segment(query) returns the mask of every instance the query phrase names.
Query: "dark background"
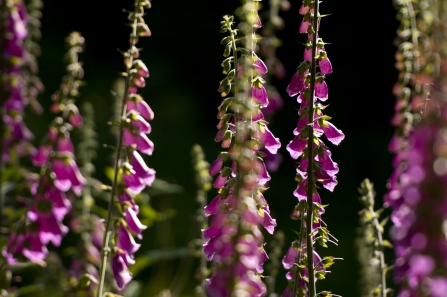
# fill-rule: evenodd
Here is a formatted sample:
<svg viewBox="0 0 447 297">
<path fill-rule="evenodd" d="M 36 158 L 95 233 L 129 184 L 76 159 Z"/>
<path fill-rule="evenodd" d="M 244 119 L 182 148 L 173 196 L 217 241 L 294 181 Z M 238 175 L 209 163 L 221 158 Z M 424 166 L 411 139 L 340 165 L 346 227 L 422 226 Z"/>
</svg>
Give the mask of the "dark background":
<svg viewBox="0 0 447 297">
<path fill-rule="evenodd" d="M 331 15 L 322 19 L 320 35 L 329 44 L 326 48 L 335 72 L 327 77 L 330 94 L 326 114 L 333 117 L 332 122 L 345 133 L 346 137 L 339 147 L 331 147 L 333 158 L 339 165 L 338 185 L 333 194 L 324 189 L 320 191 L 324 204 L 330 204 L 323 218 L 331 231 L 339 240 L 339 247 L 318 248 L 321 254 L 345 258 L 334 265 L 326 280 L 318 282 L 318 290 L 326 289 L 346 297 L 358 296 L 358 268 L 355 256 L 354 241 L 360 207 L 356 188 L 366 176 L 376 184 L 377 204 L 381 204 L 387 179 L 391 172 L 391 157 L 386 148 L 393 131 L 389 123 L 393 110 L 394 99 L 390 91 L 398 75 L 393 66 L 395 49 L 392 43 L 397 26 L 392 5 L 388 1 L 367 6 L 365 1 L 326 1 L 321 4 L 321 13 Z M 195 142 L 203 146 L 209 163 L 215 159 L 220 150 L 220 145 L 214 142 L 217 107 L 222 100 L 216 89 L 222 77 L 221 66 L 223 48 L 220 44 L 223 35 L 218 32 L 223 14 L 232 14 L 240 1 L 204 1 L 154 0 L 145 18 L 154 35 L 150 38 L 141 38 L 138 46 L 144 48 L 140 55 L 152 73 L 141 93 L 155 113 L 151 138 L 155 144 L 155 151 L 152 157 L 147 158 L 148 164 L 156 170 L 157 177 L 184 187 L 183 194 L 154 197 L 151 202 L 156 210 L 175 209 L 176 214 L 172 221 L 157 224 L 145 232 L 141 253 L 153 249 L 185 246 L 191 238 L 200 236 L 199 229 L 189 232 L 197 206 L 193 196 L 195 190 L 189 156 L 191 147 Z M 44 0 L 40 66 L 40 76 L 46 88 L 39 100 L 48 111 L 51 94 L 57 89 L 64 72 L 64 37 L 74 30 L 81 31 L 87 41 L 86 52 L 80 57 L 84 62 L 86 85 L 78 102 L 91 101 L 95 108 L 100 143 L 114 143 L 106 122 L 111 119 L 113 99 L 109 91 L 119 72 L 124 70 L 122 59 L 116 49 L 127 50 L 129 30 L 123 8 L 130 9 L 133 1 Z M 280 152 L 285 157 L 279 171 L 271 174 L 270 188 L 265 194 L 279 227 L 286 235 L 286 245 L 295 239 L 291 229 L 299 229 L 298 222 L 288 219 L 297 199 L 291 194 L 296 186 L 294 179 L 294 162 L 285 150 L 297 121 L 297 102 L 285 94 L 285 89 L 301 59 L 305 37 L 297 32 L 302 18 L 297 12 L 302 1 L 292 1 L 292 10 L 282 13 L 287 27 L 278 33 L 284 45 L 277 54 L 287 68 L 288 78 L 275 84 L 285 99 L 285 107 L 276 114 L 269 127 L 283 144 Z M 175 259 L 150 265 L 136 277 L 145 286 L 140 296 L 155 296 L 161 289 L 169 287 L 179 264 Z M 30 117 L 30 125 L 39 140 L 53 116 L 46 111 L 42 117 Z M 111 151 L 102 147 L 98 149 L 97 177 L 106 183 L 102 168 L 109 165 Z M 286 284 L 283 270 L 278 277 L 277 292 L 281 293 Z M 191 295 L 194 284 L 192 273 L 182 296 Z M 210 196 L 214 197 L 216 193 L 212 189 Z"/>
</svg>

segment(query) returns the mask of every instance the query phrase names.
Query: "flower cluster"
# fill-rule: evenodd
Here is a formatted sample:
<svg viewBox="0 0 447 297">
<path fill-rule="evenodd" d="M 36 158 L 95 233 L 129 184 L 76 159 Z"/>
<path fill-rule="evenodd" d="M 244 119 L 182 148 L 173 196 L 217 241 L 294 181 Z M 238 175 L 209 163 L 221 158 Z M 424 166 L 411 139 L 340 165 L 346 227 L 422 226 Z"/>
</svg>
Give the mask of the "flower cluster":
<svg viewBox="0 0 447 297">
<path fill-rule="evenodd" d="M 30 190 L 34 198 L 26 214 L 25 224 L 11 235 L 3 254 L 9 264 L 14 264 L 24 256 L 29 260 L 43 265 L 48 252 L 46 245 L 51 241 L 54 246 L 59 246 L 64 235 L 68 232 L 68 228 L 63 225 L 62 221 L 71 208 L 71 204 L 65 193 L 71 189 L 78 197 L 87 181 L 81 174 L 75 160 L 74 150 L 69 131 L 72 129 L 73 121 L 70 121 L 70 116 L 64 113 L 62 117 L 56 117 L 40 147 L 32 153 L 32 164 L 40 168 L 40 175 Z M 84 38 L 75 32 L 66 39 L 70 48 L 68 57 L 69 65 L 68 69 L 72 69 L 72 64 L 77 64 L 78 54 L 82 49 L 84 42 Z M 74 92 L 73 85 L 62 83 L 60 89 L 56 94 L 67 94 L 59 105 L 66 106 L 68 101 L 74 107 Z M 64 80 L 79 81 L 82 77 L 82 68 L 78 68 L 75 72 L 69 71 Z M 72 125 L 65 121 L 64 118 L 69 120 Z"/>
<path fill-rule="evenodd" d="M 287 276 L 290 282 L 282 296 L 293 296 L 298 293 L 305 297 L 307 293 L 307 281 L 314 291 L 315 278 L 324 277 L 324 268 L 330 266 L 332 262 L 324 263 L 310 245 L 316 241 L 325 247 L 325 242 L 329 241 L 329 231 L 322 226 L 320 217 L 324 210 L 321 204 L 321 199 L 316 189 L 315 181 L 319 181 L 327 189 L 332 192 L 337 183 L 336 176 L 338 172 L 338 165 L 332 161 L 331 152 L 319 138 L 324 134 L 331 143 L 338 145 L 344 138 L 344 134 L 329 122 L 330 117 L 323 114 L 324 107 L 321 102 L 325 102 L 328 98 L 328 89 L 324 76 L 332 72 L 332 66 L 325 49 L 325 44 L 318 34 L 320 19 L 317 1 L 305 0 L 299 11 L 304 17 L 299 29 L 300 33 L 308 34 L 308 39 L 306 43 L 302 62 L 287 88 L 288 94 L 292 97 L 298 95 L 297 101 L 301 104 L 298 114 L 299 118 L 294 134 L 294 139 L 287 145 L 287 149 L 293 159 L 301 158 L 296 177 L 298 186 L 294 193 L 298 200 L 298 204 L 292 214 L 292 218 L 301 219 L 301 237 L 298 241 L 294 242 L 283 260 L 283 264 L 286 269 L 291 269 Z M 303 263 L 309 263 L 307 268 L 299 268 Z M 317 61 L 320 71 L 316 73 L 316 65 Z M 293 266 L 293 258 L 295 262 L 297 266 Z M 307 242 L 303 239 L 307 237 Z"/>
<path fill-rule="evenodd" d="M 446 118 L 445 92 L 446 84 L 445 78 L 447 61 L 444 52 L 440 49 L 445 47 L 445 36 L 447 29 L 444 23 L 425 18 L 423 14 L 419 15 L 409 15 L 418 20 L 415 30 L 427 33 L 417 40 L 425 45 L 419 47 L 418 60 L 421 68 L 419 73 L 414 74 L 411 104 L 414 118 L 418 119 L 405 136 L 405 146 L 399 149 L 393 161 L 395 170 L 389 181 L 390 189 L 385 199 L 385 204 L 393 208 L 391 219 L 394 225 L 390 232 L 393 239 L 396 257 L 395 266 L 395 281 L 401 284 L 400 297 L 413 296 L 444 296 L 447 289 L 447 279 L 446 250 L 447 246 L 445 222 L 447 179 L 446 129 L 447 125 Z M 443 18 L 447 13 L 442 5 L 425 5 L 424 9 Z M 423 107 L 414 110 L 419 103 Z M 422 7 L 415 7 L 416 12 Z M 420 5 L 429 3 L 421 1 Z"/>
<path fill-rule="evenodd" d="M 2 143 L 1 150 L 1 157 L 3 161 L 9 161 L 12 148 L 20 156 L 28 154 L 32 148 L 30 141 L 34 136 L 26 126 L 23 119 L 24 115 L 24 110 L 29 102 L 24 89 L 27 83 L 23 78 L 21 69 L 29 56 L 25 47 L 24 41 L 28 34 L 27 27 L 29 16 L 25 4 L 21 1 L 3 0 L 1 4 L 2 15 L 0 20 L 0 24 L 2 35 L 0 40 L 2 51 L 1 63 L 2 69 L 1 68 L 0 107 L 2 111 L 1 138 Z M 41 83 L 38 88 L 38 91 L 42 90 Z"/>
<path fill-rule="evenodd" d="M 117 195 L 123 216 L 117 220 L 115 225 L 116 231 L 114 239 L 115 245 L 112 252 L 111 266 L 118 289 L 122 290 L 131 280 L 131 275 L 127 267 L 135 263 L 134 254 L 140 247 L 132 236 L 136 235 L 140 240 L 142 237 L 141 232 L 147 228 L 138 219 L 139 208 L 132 197 L 138 194 L 147 186 L 151 186 L 155 178 L 155 171 L 147 166 L 141 154 L 152 155 L 154 146 L 147 136 L 151 131 L 151 126 L 147 121 L 154 119 L 154 113 L 149 106 L 137 92 L 141 88 L 145 86 L 145 78 L 149 77 L 149 71 L 145 64 L 139 58 L 139 50 L 136 46 L 139 37 L 151 36 L 151 32 L 143 20 L 144 8 L 151 8 L 151 3 L 146 0 L 135 0 L 134 5 L 134 11 L 129 13 L 132 31 L 130 37 L 130 46 L 128 51 L 124 53 L 124 63 L 126 67 L 124 98 L 121 111 L 120 132 L 118 142 L 115 166 L 115 173 L 109 210 L 105 225 L 105 235 L 102 247 L 102 256 L 98 295 L 102 297 L 102 293 L 107 256 L 108 237 L 115 196 Z M 122 158 L 123 150 L 126 157 Z"/>
<path fill-rule="evenodd" d="M 276 111 L 282 109 L 283 105 L 283 99 L 276 88 L 272 83 L 272 76 L 279 80 L 285 79 L 286 75 L 285 67 L 276 55 L 276 50 L 282 43 L 275 33 L 284 27 L 284 21 L 278 14 L 280 10 L 289 10 L 291 6 L 289 0 L 272 0 L 268 11 L 267 12 L 268 17 L 266 22 L 261 31 L 262 36 L 264 37 L 259 45 L 259 54 L 266 61 L 266 65 L 269 70 L 265 75 L 265 86 L 269 100 L 269 104 L 263 110 L 264 115 L 270 120 L 272 118 Z M 281 163 L 283 157 L 279 154 L 272 154 L 267 150 L 264 149 L 265 156 L 264 160 L 269 171 L 276 171 Z"/>
<path fill-rule="evenodd" d="M 221 33 L 229 32 L 230 36 L 223 38 L 222 44 L 225 44 L 223 71 L 227 76 L 220 84 L 219 90 L 224 98 L 233 89 L 234 97 L 226 98 L 218 108 L 219 130 L 214 140 L 222 143 L 222 148 L 229 148 L 229 152 L 222 152 L 209 168 L 212 176 L 219 174 L 214 183 L 214 187 L 220 192 L 205 208 L 205 216 L 212 216 L 209 229 L 202 230 L 205 238 L 204 253 L 214 262 L 212 276 L 207 280 L 206 289 L 209 296 L 226 296 L 242 294 L 246 296 L 262 296 L 267 290 L 259 276 L 263 271 L 263 263 L 268 258 L 263 246 L 263 238 L 260 228 L 260 224 L 271 234 L 277 222 L 271 218 L 269 209 L 262 192 L 270 178 L 262 158 L 264 148 L 275 155 L 281 144 L 268 129 L 261 108 L 268 106 L 268 99 L 261 75 L 267 73 L 267 68 L 262 60 L 256 56 L 253 50 L 255 38 L 253 29 L 261 26 L 255 1 L 245 1 L 241 16 L 244 21 L 240 25 L 241 31 L 245 33 L 245 47 L 237 47 L 236 42 L 237 31 L 232 28 L 233 16 L 223 16 Z M 232 161 L 231 167 L 223 167 L 226 161 Z M 228 113 L 229 108 L 235 113 Z"/>
</svg>

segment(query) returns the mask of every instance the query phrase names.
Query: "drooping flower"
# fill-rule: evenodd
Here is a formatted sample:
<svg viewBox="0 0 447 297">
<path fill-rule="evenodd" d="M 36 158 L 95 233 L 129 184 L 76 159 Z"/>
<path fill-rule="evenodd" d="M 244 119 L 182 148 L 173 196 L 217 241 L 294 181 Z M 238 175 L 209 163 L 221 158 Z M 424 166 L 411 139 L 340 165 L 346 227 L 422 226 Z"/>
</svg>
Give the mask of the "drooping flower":
<svg viewBox="0 0 447 297">
<path fill-rule="evenodd" d="M 329 117 L 323 114 L 325 106 L 320 103 L 328 100 L 328 87 L 325 81 L 325 74 L 332 73 L 332 66 L 327 56 L 322 38 L 318 36 L 319 20 L 314 11 L 314 1 L 304 1 L 299 11 L 304 17 L 298 31 L 308 35 L 303 56 L 304 60 L 299 66 L 286 90 L 291 97 L 298 95 L 297 102 L 301 104 L 298 114 L 299 118 L 297 125 L 293 132 L 294 137 L 286 147 L 293 159 L 300 159 L 295 180 L 299 183 L 294 193 L 299 202 L 291 214 L 291 219 L 301 219 L 301 231 L 298 240 L 293 242 L 283 260 L 284 268 L 290 270 L 286 275 L 290 285 L 284 291 L 283 296 L 308 296 L 311 292 L 315 295 L 313 284 L 310 293 L 308 289 L 309 278 L 313 278 L 312 284 L 326 273 L 325 268 L 333 264 L 322 263 L 319 255 L 313 250 L 313 246 L 308 246 L 312 251 L 308 250 L 306 239 L 310 239 L 312 243 L 317 242 L 324 246 L 329 239 L 329 231 L 321 222 L 321 216 L 324 212 L 319 195 L 317 191 L 316 182 L 320 182 L 324 188 L 332 192 L 337 184 L 336 176 L 339 167 L 332 160 L 330 151 L 320 138 L 323 134 L 333 144 L 338 145 L 344 138 L 344 134 L 328 121 Z M 313 72 L 312 63 L 318 63 L 319 72 Z M 308 257 L 313 259 L 313 268 L 310 263 Z M 304 212 L 307 219 L 304 221 Z M 308 166 L 311 161 L 313 166 Z M 317 24 L 313 23 L 317 20 Z"/>
<path fill-rule="evenodd" d="M 253 54 L 254 59 L 250 59 L 243 53 L 238 59 L 234 58 L 233 65 L 235 69 L 231 70 L 232 65 L 226 66 L 225 60 L 222 65 L 228 73 L 227 77 L 222 81 L 219 90 L 223 95 L 228 94 L 227 89 L 232 88 L 227 84 L 231 80 L 235 80 L 234 84 L 237 91 L 234 95 L 236 99 L 226 98 L 219 108 L 218 117 L 219 121 L 218 130 L 215 141 L 222 141 L 224 148 L 229 147 L 229 152 L 222 152 L 210 167 L 210 175 L 218 175 L 213 186 L 218 189 L 220 194 L 213 199 L 204 209 L 206 216 L 211 216 L 209 228 L 202 230 L 205 239 L 204 252 L 208 260 L 213 261 L 214 270 L 205 284 L 207 294 L 214 297 L 244 294 L 246 296 L 261 296 L 265 294 L 266 288 L 259 276 L 263 271 L 263 263 L 268 258 L 263 248 L 263 237 L 260 231 L 262 225 L 268 233 L 273 233 L 276 222 L 271 216 L 267 203 L 261 192 L 270 178 L 263 160 L 261 150 L 268 150 L 274 155 L 280 146 L 279 140 L 268 130 L 261 108 L 269 106 L 268 95 L 264 85 L 265 81 L 259 76 L 267 72 L 267 68 L 261 60 Z M 232 25 L 233 17 L 225 16 L 223 24 L 224 31 L 230 32 L 230 37 L 226 39 L 230 45 L 235 35 Z M 228 113 L 226 109 L 233 104 L 240 104 L 247 107 L 236 116 Z M 243 83 L 248 77 L 248 69 L 253 69 L 254 78 L 251 85 Z M 253 96 L 248 99 L 243 97 L 243 88 Z M 225 163 L 229 158 L 232 162 L 231 167 L 226 167 Z M 246 146 L 248 139 L 254 143 L 251 147 Z M 251 14 L 254 10 L 249 9 L 246 13 Z M 248 26 L 257 26 L 248 22 Z"/>
</svg>

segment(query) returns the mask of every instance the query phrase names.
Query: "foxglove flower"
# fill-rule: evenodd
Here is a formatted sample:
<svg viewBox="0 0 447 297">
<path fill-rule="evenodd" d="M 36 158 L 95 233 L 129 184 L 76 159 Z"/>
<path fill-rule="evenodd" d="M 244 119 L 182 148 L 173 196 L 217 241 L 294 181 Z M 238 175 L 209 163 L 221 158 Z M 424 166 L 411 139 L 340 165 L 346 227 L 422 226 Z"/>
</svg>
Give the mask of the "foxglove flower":
<svg viewBox="0 0 447 297">
<path fill-rule="evenodd" d="M 259 76 L 267 72 L 267 67 L 253 52 L 248 35 L 245 51 L 252 52 L 252 60 L 245 53 L 238 58 L 235 51 L 233 58 L 225 60 L 222 65 L 227 76 L 221 83 L 219 90 L 224 97 L 233 88 L 230 84 L 234 80 L 234 100 L 230 98 L 224 100 L 218 111 L 219 125 L 215 141 L 228 141 L 231 145 L 228 153 L 223 151 L 210 167 L 210 175 L 218 175 L 213 186 L 219 189 L 220 194 L 207 205 L 204 210 L 206 216 L 211 216 L 209 228 L 202 230 L 205 239 L 204 252 L 208 259 L 214 263 L 214 271 L 204 285 L 208 295 L 217 297 L 243 294 L 247 296 L 263 296 L 267 290 L 259 276 L 263 271 L 263 263 L 268 258 L 263 248 L 263 237 L 260 231 L 262 225 L 268 233 L 273 233 L 276 222 L 271 216 L 267 203 L 261 192 L 270 178 L 263 160 L 261 150 L 265 149 L 275 154 L 280 146 L 279 140 L 268 130 L 261 108 L 268 106 L 268 95 L 263 85 L 265 81 Z M 230 36 L 223 39 L 230 50 L 226 56 L 230 54 L 235 35 L 232 25 L 233 17 L 224 16 L 222 32 L 230 32 Z M 235 116 L 226 113 L 228 107 L 234 104 L 239 104 L 251 107 Z M 248 79 L 248 69 L 253 69 L 254 76 L 252 85 L 244 84 Z M 252 98 L 244 98 L 244 89 L 251 92 Z M 256 144 L 248 148 L 246 144 L 249 139 Z M 232 162 L 231 167 L 226 167 L 225 163 L 229 158 Z M 257 9 L 249 9 L 246 15 L 252 15 Z M 248 27 L 256 27 L 260 24 L 248 23 Z M 235 69 L 231 70 L 231 60 Z"/>
<path fill-rule="evenodd" d="M 138 88 L 143 88 L 146 84 L 145 80 L 149 75 L 148 67 L 139 58 L 139 50 L 136 46 L 139 37 L 150 36 L 151 32 L 149 28 L 144 22 L 144 7 L 150 7 L 150 1 L 136 0 L 134 4 L 135 11 L 129 13 L 129 20 L 132 20 L 131 26 L 133 30 L 130 36 L 130 47 L 124 54 L 124 63 L 127 69 L 125 78 L 127 89 L 124 90 L 122 112 L 123 119 L 120 123 L 120 131 L 115 162 L 116 171 L 113 185 L 108 217 L 105 223 L 105 233 L 108 234 L 111 223 L 111 214 L 116 193 L 124 215 L 118 221 L 111 262 L 112 270 L 118 289 L 122 290 L 131 281 L 132 277 L 128 269 L 129 266 L 134 264 L 134 254 L 141 246 L 133 239 L 134 235 L 141 239 L 142 233 L 147 227 L 141 223 L 138 217 L 139 209 L 132 196 L 138 194 L 155 181 L 155 170 L 148 167 L 140 153 L 152 155 L 155 146 L 147 136 L 151 131 L 151 126 L 147 121 L 154 119 L 154 112 L 138 93 Z M 102 295 L 104 272 L 106 268 L 107 254 L 102 253 L 98 295 Z M 102 247 L 103 251 L 108 248 L 108 242 L 104 239 Z M 121 182 L 118 177 L 119 169 L 122 173 Z M 121 159 L 124 151 L 125 161 Z"/>
<path fill-rule="evenodd" d="M 446 185 L 445 174 L 445 155 L 442 149 L 445 141 L 442 135 L 446 127 L 445 118 L 445 83 L 442 78 L 445 74 L 446 57 L 442 51 L 435 51 L 445 46 L 445 41 L 437 38 L 439 32 L 446 32 L 445 24 L 438 26 L 423 17 L 427 13 L 434 13 L 445 16 L 445 8 L 435 8 L 427 6 L 426 10 L 418 11 L 414 3 L 394 3 L 401 16 L 401 29 L 414 31 L 414 37 L 404 35 L 400 29 L 398 33 L 398 48 L 396 54 L 396 67 L 399 71 L 399 78 L 392 91 L 397 97 L 395 108 L 396 112 L 391 122 L 396 128 L 396 132 L 389 144 L 389 149 L 396 154 L 393 160 L 394 171 L 389 180 L 389 189 L 385 199 L 385 205 L 392 208 L 391 220 L 394 225 L 390 232 L 393 239 L 396 257 L 394 273 L 396 282 L 402 285 L 398 296 L 442 296 L 441 289 L 446 281 L 443 271 L 447 270 L 445 250 L 447 243 L 442 225 L 445 218 L 445 198 L 442 194 Z M 427 39 L 435 47 L 428 47 L 417 37 L 423 31 Z M 426 58 L 434 56 L 440 57 L 436 62 Z M 425 65 L 418 65 L 423 60 Z M 427 69 L 437 69 L 434 72 Z"/>
<path fill-rule="evenodd" d="M 68 228 L 64 226 L 62 221 L 71 208 L 71 204 L 64 193 L 70 190 L 79 195 L 86 182 L 85 178 L 80 173 L 73 154 L 74 149 L 70 139 L 69 131 L 73 126 L 65 122 L 68 120 L 68 114 L 61 114 L 66 118 L 56 117 L 40 147 L 33 153 L 32 160 L 34 165 L 40 167 L 41 176 L 31 189 L 32 194 L 34 198 L 27 212 L 24 220 L 27 226 L 19 233 L 14 233 L 12 237 L 25 238 L 27 244 L 31 245 L 35 253 L 30 253 L 29 249 L 21 249 L 14 245 L 14 240 L 9 243 L 3 251 L 3 255 L 7 258 L 9 264 L 15 263 L 22 255 L 29 260 L 42 265 L 47 253 L 46 245 L 50 242 L 55 246 L 59 246 L 64 235 L 68 232 Z M 82 50 L 83 38 L 77 33 L 72 33 L 68 39 L 69 43 L 69 61 L 75 61 L 78 66 L 78 53 Z M 68 76 L 70 81 L 75 81 L 82 78 L 79 74 L 79 67 L 76 73 L 72 72 L 73 65 L 68 66 L 69 71 Z M 61 89 L 56 94 L 64 91 L 68 94 L 75 93 L 69 84 L 61 83 Z M 61 106 L 69 104 L 74 105 L 74 98 L 67 97 L 60 102 Z M 16 240 L 15 244 L 25 244 Z"/>
<path fill-rule="evenodd" d="M 0 101 L 0 108 L 2 112 L 0 116 L 3 122 L 2 135 L 0 135 L 1 146 L 0 157 L 4 161 L 10 160 L 10 152 L 13 148 L 19 157 L 29 154 L 33 148 L 30 142 L 33 138 L 33 134 L 26 126 L 24 122 L 24 110 L 30 101 L 27 97 L 27 84 L 29 81 L 22 71 L 22 67 L 26 66 L 28 57 L 32 56 L 27 51 L 25 44 L 25 40 L 29 34 L 27 29 L 29 16 L 23 1 L 14 1 L 4 6 L 2 21 L 5 25 L 3 29 L 1 42 L 4 46 L 0 57 L 4 66 L 3 70 L 2 90 L 4 98 Z M 35 94 L 42 90 L 41 84 L 38 91 L 37 88 Z"/>
<path fill-rule="evenodd" d="M 301 231 L 299 240 L 294 242 L 284 258 L 283 265 L 285 269 L 290 269 L 286 277 L 289 281 L 289 285 L 285 290 L 282 296 L 313 296 L 318 293 L 314 291 L 316 279 L 324 278 L 325 268 L 333 264 L 323 263 L 321 259 L 313 249 L 313 243 L 318 242 L 324 247 L 329 240 L 329 231 L 321 223 L 321 216 L 324 212 L 320 197 L 316 191 L 316 181 L 320 182 L 324 188 L 333 191 L 337 183 L 336 176 L 339 167 L 332 160 L 330 151 L 320 138 L 323 134 L 333 144 L 338 145 L 344 138 L 344 134 L 329 122 L 330 117 L 324 115 L 323 111 L 325 107 L 320 103 L 328 99 L 328 88 L 323 76 L 332 72 L 332 67 L 324 47 L 324 42 L 318 35 L 319 25 L 318 10 L 318 3 L 314 1 L 304 1 L 299 13 L 305 15 L 298 31 L 308 34 L 308 38 L 303 56 L 304 60 L 298 68 L 286 90 L 291 97 L 298 95 L 297 100 L 301 105 L 298 113 L 299 119 L 294 132 L 294 139 L 287 145 L 287 149 L 294 160 L 300 158 L 296 176 L 299 185 L 293 194 L 298 198 L 298 203 L 291 215 L 293 219 L 301 219 Z M 313 70 L 317 62 L 320 72 Z M 312 246 L 307 246 L 308 241 L 312 242 Z M 307 213 L 304 221 L 303 213 Z M 312 166 L 308 166 L 311 161 Z"/>
</svg>

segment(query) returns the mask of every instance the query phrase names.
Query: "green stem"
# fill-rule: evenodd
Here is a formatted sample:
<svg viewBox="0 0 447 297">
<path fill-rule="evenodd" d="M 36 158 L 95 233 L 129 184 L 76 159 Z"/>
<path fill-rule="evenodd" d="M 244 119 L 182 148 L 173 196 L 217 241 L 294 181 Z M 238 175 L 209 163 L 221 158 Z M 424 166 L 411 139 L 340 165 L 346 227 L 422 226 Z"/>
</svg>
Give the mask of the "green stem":
<svg viewBox="0 0 447 297">
<path fill-rule="evenodd" d="M 207 194 L 205 190 L 201 189 L 197 191 L 197 200 L 200 204 L 200 215 L 199 219 L 202 224 L 202 229 L 204 230 L 208 228 L 208 224 L 203 210 L 207 205 Z M 207 272 L 207 261 L 206 256 L 202 251 L 200 259 L 201 286 L 204 293 L 205 291 L 205 276 Z M 205 243 L 205 239 L 202 231 L 201 233 L 202 243 Z"/>
<path fill-rule="evenodd" d="M 374 218 L 373 222 L 374 228 L 375 229 L 378 242 L 379 262 L 380 271 L 381 279 L 381 297 L 386 297 L 387 295 L 386 274 L 386 266 L 383 249 L 383 244 L 382 231 L 381 233 L 382 228 L 377 218 Z M 373 215 L 374 213 L 374 209 L 371 208 L 370 211 Z"/>
<path fill-rule="evenodd" d="M 307 155 L 308 159 L 307 178 L 307 202 L 309 208 L 307 214 L 306 226 L 307 230 L 307 256 L 308 264 L 309 286 L 309 297 L 314 297 L 316 293 L 315 272 L 313 262 L 313 241 L 312 236 L 313 214 L 313 195 L 314 179 L 313 164 L 314 158 L 313 154 L 314 134 L 314 96 L 316 77 L 316 61 L 317 41 L 318 23 L 319 1 L 315 0 L 313 25 L 314 35 L 313 33 L 312 52 L 311 79 L 310 84 L 310 95 L 308 125 L 309 133 L 308 131 Z"/>
<path fill-rule="evenodd" d="M 419 55 L 418 48 L 418 32 L 417 28 L 416 17 L 411 0 L 407 0 L 406 2 L 409 15 L 410 16 L 411 30 L 412 41 L 414 49 L 413 52 L 414 53 L 413 60 L 414 71 L 412 72 L 415 74 L 419 72 L 419 65 L 418 60 L 417 60 Z"/>
<path fill-rule="evenodd" d="M 131 51 L 132 48 L 136 43 L 137 18 L 135 16 L 133 23 L 133 30 L 131 36 L 131 44 L 128 51 L 129 55 L 129 63 L 125 66 L 127 67 L 126 72 L 125 85 L 122 99 L 120 127 L 115 163 L 115 167 L 114 178 L 112 186 L 111 194 L 105 226 L 104 236 L 102 248 L 102 256 L 99 276 L 100 276 L 97 294 L 96 297 L 102 297 L 108 256 L 109 250 L 108 246 L 109 232 L 114 203 L 114 198 L 116 194 L 118 182 L 118 175 L 120 167 L 122 150 L 123 148 L 123 137 L 125 114 L 126 99 L 128 96 L 128 89 L 130 85 L 130 72 L 133 61 L 133 55 Z M 134 13 L 138 13 L 138 1 L 135 1 L 134 5 L 135 5 Z"/>
</svg>

